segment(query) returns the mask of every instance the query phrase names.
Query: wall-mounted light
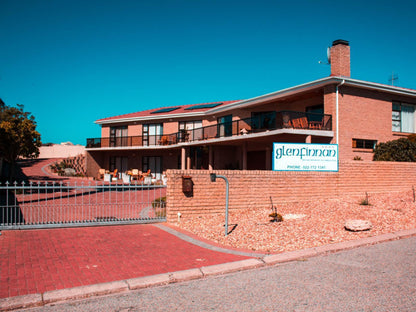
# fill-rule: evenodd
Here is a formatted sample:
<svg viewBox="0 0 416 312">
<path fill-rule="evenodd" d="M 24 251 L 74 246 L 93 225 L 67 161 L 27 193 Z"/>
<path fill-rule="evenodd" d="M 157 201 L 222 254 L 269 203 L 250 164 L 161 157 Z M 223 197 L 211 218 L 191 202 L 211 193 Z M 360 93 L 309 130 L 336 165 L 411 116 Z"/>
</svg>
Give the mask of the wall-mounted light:
<svg viewBox="0 0 416 312">
<path fill-rule="evenodd" d="M 186 197 L 193 197 L 193 184 L 192 177 L 190 176 L 182 176 L 182 190 Z"/>
</svg>

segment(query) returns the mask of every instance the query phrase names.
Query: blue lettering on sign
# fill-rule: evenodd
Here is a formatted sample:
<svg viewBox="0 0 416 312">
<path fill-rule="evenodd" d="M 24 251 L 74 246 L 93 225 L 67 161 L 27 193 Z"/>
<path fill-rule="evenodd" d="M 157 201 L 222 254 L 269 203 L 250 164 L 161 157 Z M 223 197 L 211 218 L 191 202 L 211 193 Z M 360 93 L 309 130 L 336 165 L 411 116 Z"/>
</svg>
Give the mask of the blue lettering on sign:
<svg viewBox="0 0 416 312">
<path fill-rule="evenodd" d="M 285 156 L 291 156 L 300 157 L 301 160 L 305 157 L 336 157 L 337 153 L 338 152 L 334 149 L 316 148 L 311 147 L 293 148 L 288 148 L 284 146 L 275 150 L 275 157 L 276 159 L 280 159 Z"/>
</svg>

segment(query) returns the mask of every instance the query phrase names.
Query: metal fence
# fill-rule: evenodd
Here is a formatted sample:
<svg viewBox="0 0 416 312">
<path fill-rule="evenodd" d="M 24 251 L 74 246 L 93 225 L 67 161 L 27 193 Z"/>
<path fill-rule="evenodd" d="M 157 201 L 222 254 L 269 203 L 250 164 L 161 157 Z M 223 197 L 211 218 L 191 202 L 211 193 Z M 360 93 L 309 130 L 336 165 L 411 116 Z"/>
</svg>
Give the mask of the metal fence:
<svg viewBox="0 0 416 312">
<path fill-rule="evenodd" d="M 58 227 L 81 226 L 97 225 L 162 222 L 166 220 L 166 185 L 157 185 L 106 183 L 99 182 L 91 183 L 38 182 L 6 183 L 0 185 L 0 229 L 12 229 Z"/>
</svg>

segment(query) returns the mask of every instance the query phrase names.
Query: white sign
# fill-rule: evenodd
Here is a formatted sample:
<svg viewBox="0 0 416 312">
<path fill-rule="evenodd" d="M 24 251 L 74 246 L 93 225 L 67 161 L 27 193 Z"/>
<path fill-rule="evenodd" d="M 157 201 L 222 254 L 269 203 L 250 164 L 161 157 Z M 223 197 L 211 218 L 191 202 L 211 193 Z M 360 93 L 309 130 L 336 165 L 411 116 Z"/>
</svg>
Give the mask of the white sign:
<svg viewBox="0 0 416 312">
<path fill-rule="evenodd" d="M 287 143 L 273 143 L 273 170 L 278 171 L 338 171 L 338 144 L 309 144 Z"/>
</svg>

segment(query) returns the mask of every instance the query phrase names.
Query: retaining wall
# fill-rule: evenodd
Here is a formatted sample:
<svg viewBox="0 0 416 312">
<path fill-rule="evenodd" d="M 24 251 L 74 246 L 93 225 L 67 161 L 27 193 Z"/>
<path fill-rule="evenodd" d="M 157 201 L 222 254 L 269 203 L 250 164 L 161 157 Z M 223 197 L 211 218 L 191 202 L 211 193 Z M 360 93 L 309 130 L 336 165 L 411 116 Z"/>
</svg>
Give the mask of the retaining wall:
<svg viewBox="0 0 416 312">
<path fill-rule="evenodd" d="M 233 210 L 250 208 L 251 209 L 270 207 L 270 195 L 275 204 L 283 202 L 294 202 L 334 198 L 341 195 L 360 196 L 364 199 L 366 193 L 381 193 L 411 190 L 416 183 L 416 163 L 380 162 L 349 161 L 340 163 L 338 172 L 290 172 L 219 170 L 215 171 L 201 170 L 167 170 L 168 179 L 167 194 L 167 219 L 171 222 L 176 221 L 178 212 L 184 217 L 191 215 L 203 215 L 224 212 L 225 202 L 225 181 L 221 179 L 211 183 L 209 174 L 213 172 L 227 177 L 229 181 L 229 209 Z M 193 197 L 187 197 L 182 191 L 182 176 L 191 176 L 193 183 Z"/>
</svg>

